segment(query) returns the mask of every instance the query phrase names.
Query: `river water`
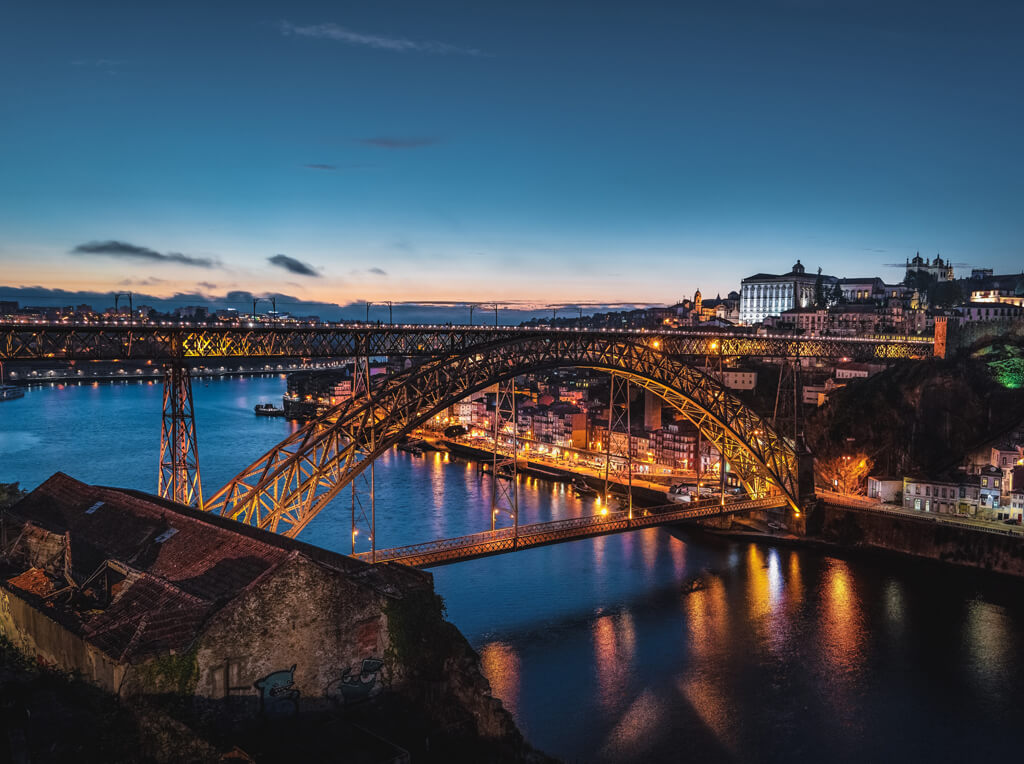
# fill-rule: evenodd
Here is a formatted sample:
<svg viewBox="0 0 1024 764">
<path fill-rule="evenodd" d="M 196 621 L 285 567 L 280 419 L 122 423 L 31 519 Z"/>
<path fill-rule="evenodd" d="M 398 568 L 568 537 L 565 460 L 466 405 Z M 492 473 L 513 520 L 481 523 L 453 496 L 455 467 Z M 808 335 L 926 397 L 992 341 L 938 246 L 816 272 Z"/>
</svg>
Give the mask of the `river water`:
<svg viewBox="0 0 1024 764">
<path fill-rule="evenodd" d="M 534 745 L 567 761 L 843 761 L 918 761 L 1017 760 L 1024 742 L 1024 584 L 931 565 L 864 555 L 841 559 L 808 549 L 721 539 L 697 531 L 650 529 L 435 568 L 435 586 L 447 601 L 448 615 L 479 651 L 492 686 Z M 161 399 L 158 383 L 32 388 L 25 398 L 0 404 L 0 482 L 18 481 L 31 488 L 59 469 L 87 482 L 155 491 Z M 391 450 L 376 466 L 378 547 L 395 546 L 488 528 L 489 489 L 471 464 L 432 454 L 419 458 Z M 208 495 L 292 430 L 285 420 L 254 417 L 252 406 L 281 398 L 285 380 L 273 377 L 197 382 L 194 391 L 203 482 Z M 522 519 L 529 522 L 594 513 L 594 507 L 554 484 L 524 478 L 520 486 Z M 347 493 L 303 531 L 302 540 L 348 553 L 350 500 Z"/>
</svg>

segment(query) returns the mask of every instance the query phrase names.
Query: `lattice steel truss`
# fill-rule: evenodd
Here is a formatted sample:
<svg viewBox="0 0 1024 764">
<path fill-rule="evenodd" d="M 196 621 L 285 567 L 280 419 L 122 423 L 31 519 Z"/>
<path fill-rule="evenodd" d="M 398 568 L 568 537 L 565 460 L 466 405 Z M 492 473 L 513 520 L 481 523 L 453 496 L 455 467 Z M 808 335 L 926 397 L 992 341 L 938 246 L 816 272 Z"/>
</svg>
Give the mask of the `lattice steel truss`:
<svg viewBox="0 0 1024 764">
<path fill-rule="evenodd" d="M 368 470 L 363 471 L 350 481 L 351 493 L 351 539 L 352 553 L 355 554 L 359 534 L 361 530 L 365 532 L 364 536 L 370 546 L 369 557 L 374 562 L 376 555 L 375 498 L 376 494 L 375 473 L 375 462 L 371 459 Z M 371 389 L 370 362 L 368 357 L 356 357 L 353 367 L 352 396 L 353 401 L 368 401 Z M 366 449 L 356 454 L 356 458 L 366 458 L 367 454 L 374 452 L 376 439 L 374 424 L 371 420 L 368 430 L 369 437 Z"/>
<path fill-rule="evenodd" d="M 630 383 L 629 378 L 612 373 L 609 380 L 609 395 L 608 428 L 605 447 L 604 484 L 603 500 L 606 508 L 609 507 L 612 487 L 618 479 L 626 484 L 626 492 L 625 501 L 627 517 L 632 518 L 632 439 L 631 416 Z"/>
<path fill-rule="evenodd" d="M 158 495 L 163 498 L 203 509 L 203 504 L 191 383 L 188 367 L 182 363 L 170 363 L 165 370 L 158 487 Z"/>
<path fill-rule="evenodd" d="M 791 445 L 776 435 L 767 422 L 711 378 L 638 338 L 600 333 L 525 333 L 476 348 L 470 352 L 434 359 L 387 379 L 373 390 L 369 400 L 349 401 L 302 428 L 240 473 L 205 504 L 207 509 L 252 525 L 295 537 L 372 460 L 430 417 L 469 394 L 520 375 L 560 367 L 585 367 L 615 372 L 665 399 L 667 403 L 692 421 L 719 450 L 754 499 L 780 491 L 794 508 L 798 500 L 797 460 Z"/>
<path fill-rule="evenodd" d="M 518 433 L 517 410 L 515 396 L 515 378 L 497 383 L 496 393 L 493 432 L 493 454 L 491 472 L 491 531 L 495 530 L 499 518 L 503 513 L 513 520 L 515 535 L 518 535 L 519 518 L 518 495 Z"/>
<path fill-rule="evenodd" d="M 127 360 L 244 357 L 248 358 L 392 356 L 441 356 L 455 354 L 496 342 L 528 338 L 585 336 L 595 340 L 632 337 L 636 342 L 656 339 L 668 355 L 685 356 L 846 358 L 861 361 L 932 357 L 933 340 L 901 337 L 851 338 L 772 336 L 741 332 L 646 331 L 638 330 L 605 331 L 516 327 L 364 326 L 340 327 L 219 327 L 85 326 L 0 323 L 0 360 Z"/>
</svg>

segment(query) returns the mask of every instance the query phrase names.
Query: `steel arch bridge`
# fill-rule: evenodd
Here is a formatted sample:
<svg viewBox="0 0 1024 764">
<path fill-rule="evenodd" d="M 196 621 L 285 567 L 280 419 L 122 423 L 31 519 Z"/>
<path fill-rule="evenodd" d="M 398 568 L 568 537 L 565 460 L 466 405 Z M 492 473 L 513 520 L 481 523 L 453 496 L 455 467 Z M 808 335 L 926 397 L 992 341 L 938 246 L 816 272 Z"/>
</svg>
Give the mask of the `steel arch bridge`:
<svg viewBox="0 0 1024 764">
<path fill-rule="evenodd" d="M 478 344 L 465 351 L 436 357 L 384 381 L 363 398 L 341 404 L 287 438 L 239 474 L 205 503 L 203 508 L 260 528 L 295 537 L 347 485 L 377 457 L 434 414 L 469 394 L 524 374 L 560 367 L 594 368 L 617 374 L 658 395 L 693 422 L 722 455 L 754 500 L 776 493 L 795 509 L 798 504 L 798 460 L 791 443 L 778 436 L 766 421 L 710 377 L 675 358 L 654 338 L 600 333 L 552 332 L 497 336 L 492 342 Z"/>
</svg>

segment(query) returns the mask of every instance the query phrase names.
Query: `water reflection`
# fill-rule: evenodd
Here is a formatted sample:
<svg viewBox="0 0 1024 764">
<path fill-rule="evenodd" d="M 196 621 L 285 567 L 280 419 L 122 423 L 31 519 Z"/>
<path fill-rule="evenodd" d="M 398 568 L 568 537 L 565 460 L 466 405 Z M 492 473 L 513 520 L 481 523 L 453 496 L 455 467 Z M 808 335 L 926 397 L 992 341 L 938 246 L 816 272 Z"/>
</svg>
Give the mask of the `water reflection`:
<svg viewBox="0 0 1024 764">
<path fill-rule="evenodd" d="M 518 714 L 519 706 L 520 680 L 520 668 L 519 659 L 514 647 L 507 643 L 494 641 L 483 645 L 480 649 L 481 664 L 483 672 L 490 682 L 493 696 L 499 698 L 507 709 L 514 714 Z"/>
<path fill-rule="evenodd" d="M 600 703 L 607 708 L 612 709 L 619 707 L 624 693 L 628 691 L 629 681 L 632 675 L 636 639 L 632 615 L 627 612 L 611 615 L 603 615 L 597 618 L 592 627 L 594 662 L 598 683 L 598 698 Z"/>
<path fill-rule="evenodd" d="M 646 689 L 621 712 L 600 750 L 600 758 L 616 761 L 632 761 L 641 760 L 653 741 L 655 734 L 665 724 L 667 708 L 665 703 L 657 697 L 652 690 Z"/>
<path fill-rule="evenodd" d="M 821 647 L 830 669 L 836 675 L 856 672 L 862 665 L 862 648 L 865 637 L 863 621 L 862 605 L 856 594 L 848 562 L 832 558 L 828 563 L 823 583 L 821 620 L 822 642 Z"/>
</svg>

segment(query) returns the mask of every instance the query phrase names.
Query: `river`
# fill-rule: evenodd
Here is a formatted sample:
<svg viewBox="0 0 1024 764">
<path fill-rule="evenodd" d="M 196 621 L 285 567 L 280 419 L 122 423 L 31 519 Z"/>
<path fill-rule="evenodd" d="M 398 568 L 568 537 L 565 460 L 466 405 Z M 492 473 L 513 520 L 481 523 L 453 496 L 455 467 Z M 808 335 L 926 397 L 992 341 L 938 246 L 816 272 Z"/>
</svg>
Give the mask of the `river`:
<svg viewBox="0 0 1024 764">
<path fill-rule="evenodd" d="M 492 685 L 532 744 L 567 761 L 768 761 L 959 761 L 1018 757 L 1024 741 L 1024 584 L 933 565 L 872 556 L 833 557 L 810 549 L 723 539 L 696 531 L 649 529 L 435 568 L 435 584 L 453 621 L 479 652 Z M 155 491 L 161 402 L 159 384 L 121 384 L 32 388 L 23 399 L 0 403 L 0 481 L 32 487 L 59 469 L 87 482 Z M 376 466 L 378 547 L 392 546 L 487 529 L 490 494 L 471 464 L 431 453 L 419 458 L 392 450 Z M 280 400 L 285 380 L 273 377 L 197 382 L 194 391 L 203 484 L 208 495 L 295 427 L 284 420 L 254 417 L 253 405 Z M 524 523 L 591 513 L 594 507 L 556 484 L 522 478 L 521 510 Z M 349 499 L 347 493 L 303 531 L 302 539 L 340 552 L 349 552 Z"/>
</svg>

